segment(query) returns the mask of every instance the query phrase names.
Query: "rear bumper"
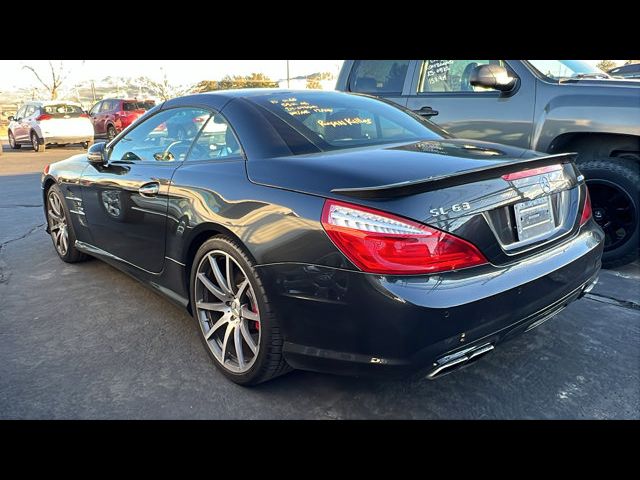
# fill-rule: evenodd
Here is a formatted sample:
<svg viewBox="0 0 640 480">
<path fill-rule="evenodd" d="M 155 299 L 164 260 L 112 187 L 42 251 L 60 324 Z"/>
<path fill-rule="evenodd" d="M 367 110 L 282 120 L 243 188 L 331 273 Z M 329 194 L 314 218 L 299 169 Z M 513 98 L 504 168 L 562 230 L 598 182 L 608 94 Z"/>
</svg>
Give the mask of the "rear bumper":
<svg viewBox="0 0 640 480">
<path fill-rule="evenodd" d="M 579 297 L 596 281 L 603 245 L 603 234 L 592 219 L 583 227 L 577 236 L 540 254 L 509 266 L 497 267 L 490 265 L 438 275 L 403 277 L 388 277 L 302 264 L 267 265 L 258 267 L 265 278 L 269 296 L 282 322 L 285 358 L 295 368 L 351 375 L 396 374 L 421 368 L 430 373 L 452 359 L 459 359 L 475 347 L 494 346 L 550 318 Z"/>
<path fill-rule="evenodd" d="M 62 144 L 77 143 L 81 143 L 89 141 L 93 141 L 93 134 L 84 134 L 86 135 L 62 136 L 47 136 L 43 139 L 45 144 Z"/>
</svg>

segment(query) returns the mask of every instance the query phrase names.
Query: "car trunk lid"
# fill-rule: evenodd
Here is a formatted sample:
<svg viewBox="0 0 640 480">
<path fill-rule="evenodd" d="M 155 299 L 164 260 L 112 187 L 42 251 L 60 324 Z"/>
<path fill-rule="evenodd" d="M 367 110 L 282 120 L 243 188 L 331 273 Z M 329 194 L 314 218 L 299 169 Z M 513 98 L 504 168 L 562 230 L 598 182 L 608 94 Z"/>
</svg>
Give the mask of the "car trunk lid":
<svg viewBox="0 0 640 480">
<path fill-rule="evenodd" d="M 492 263 L 505 264 L 524 255 L 533 253 L 541 246 L 561 239 L 578 229 L 577 216 L 583 200 L 579 184 L 583 181 L 573 164 L 574 154 L 546 155 L 526 150 L 483 142 L 447 139 L 373 148 L 343 150 L 338 152 L 249 161 L 247 165 L 249 178 L 256 183 L 355 203 L 409 218 L 461 237 L 475 244 Z"/>
</svg>

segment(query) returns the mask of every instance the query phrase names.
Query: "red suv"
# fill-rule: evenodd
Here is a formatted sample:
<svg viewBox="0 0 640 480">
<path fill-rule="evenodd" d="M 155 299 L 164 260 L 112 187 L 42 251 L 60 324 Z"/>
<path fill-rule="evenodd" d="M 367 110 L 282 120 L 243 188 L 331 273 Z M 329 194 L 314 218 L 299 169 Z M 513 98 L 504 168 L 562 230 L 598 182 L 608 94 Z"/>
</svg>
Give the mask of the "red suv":
<svg viewBox="0 0 640 480">
<path fill-rule="evenodd" d="M 94 127 L 95 137 L 105 137 L 109 140 L 113 139 L 117 134 L 155 105 L 154 100 L 146 100 L 142 101 L 133 99 L 104 99 L 93 106 L 90 111 L 89 114 Z"/>
</svg>

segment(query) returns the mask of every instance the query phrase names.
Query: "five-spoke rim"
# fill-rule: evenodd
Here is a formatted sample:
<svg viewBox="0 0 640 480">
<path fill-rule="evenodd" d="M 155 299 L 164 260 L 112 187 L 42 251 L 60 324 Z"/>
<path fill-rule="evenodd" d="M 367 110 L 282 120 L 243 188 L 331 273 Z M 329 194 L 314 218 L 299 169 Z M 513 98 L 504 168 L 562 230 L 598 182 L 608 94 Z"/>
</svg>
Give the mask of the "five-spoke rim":
<svg viewBox="0 0 640 480">
<path fill-rule="evenodd" d="M 37 151 L 39 147 L 39 141 L 34 131 L 31 136 L 32 145 L 34 150 Z"/>
<path fill-rule="evenodd" d="M 213 250 L 205 255 L 197 267 L 195 286 L 195 306 L 201 329 L 207 344 L 213 355 L 224 368 L 235 373 L 243 373 L 249 370 L 255 362 L 259 352 L 261 334 L 259 309 L 255 293 L 242 267 L 228 254 L 219 250 Z"/>
<path fill-rule="evenodd" d="M 61 200 L 56 193 L 52 191 L 48 196 L 48 209 L 47 207 L 49 227 L 55 248 L 62 256 L 66 255 L 69 245 L 68 228 Z"/>
</svg>

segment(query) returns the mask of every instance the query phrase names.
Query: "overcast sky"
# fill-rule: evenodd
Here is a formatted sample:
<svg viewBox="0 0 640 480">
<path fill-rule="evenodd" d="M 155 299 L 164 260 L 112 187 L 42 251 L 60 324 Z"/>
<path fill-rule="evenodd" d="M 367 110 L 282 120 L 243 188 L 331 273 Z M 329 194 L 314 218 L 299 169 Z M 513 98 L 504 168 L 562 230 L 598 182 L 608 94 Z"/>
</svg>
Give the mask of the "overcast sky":
<svg viewBox="0 0 640 480">
<path fill-rule="evenodd" d="M 171 84 L 188 85 L 204 80 L 217 80 L 228 74 L 233 75 L 244 75 L 254 72 L 264 73 L 275 80 L 286 78 L 286 60 L 118 60 L 69 60 L 64 62 L 64 69 L 70 71 L 68 82 L 73 84 L 89 80 L 98 80 L 108 76 L 136 77 L 144 75 L 156 80 L 161 80 L 165 71 Z M 35 86 L 37 82 L 31 72 L 23 68 L 24 64 L 32 66 L 42 75 L 47 75 L 49 71 L 48 61 L 44 60 L 34 61 L 0 60 L 0 90 Z M 290 60 L 290 77 L 322 71 L 330 71 L 337 74 L 343 60 Z M 58 65 L 59 61 L 54 61 L 54 65 Z"/>
<path fill-rule="evenodd" d="M 99 80 L 108 76 L 134 77 L 144 75 L 156 80 L 162 80 L 164 70 L 171 84 L 190 85 L 203 80 L 217 80 L 228 74 L 233 75 L 244 75 L 254 72 L 261 72 L 276 80 L 286 78 L 286 60 L 113 60 L 69 60 L 64 62 L 65 70 L 70 72 L 66 85 L 74 84 L 90 80 Z M 0 60 L 0 91 L 5 89 L 28 88 L 38 85 L 32 73 L 24 69 L 25 64 L 32 66 L 43 75 L 48 74 L 49 66 L 46 60 L 29 61 L 11 60 Z M 329 71 L 337 74 L 343 60 L 290 60 L 290 76 L 293 77 L 321 71 Z M 594 64 L 600 60 L 588 61 Z"/>
</svg>

